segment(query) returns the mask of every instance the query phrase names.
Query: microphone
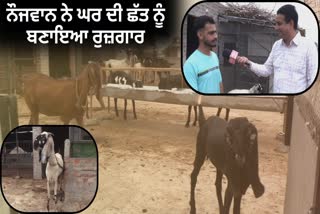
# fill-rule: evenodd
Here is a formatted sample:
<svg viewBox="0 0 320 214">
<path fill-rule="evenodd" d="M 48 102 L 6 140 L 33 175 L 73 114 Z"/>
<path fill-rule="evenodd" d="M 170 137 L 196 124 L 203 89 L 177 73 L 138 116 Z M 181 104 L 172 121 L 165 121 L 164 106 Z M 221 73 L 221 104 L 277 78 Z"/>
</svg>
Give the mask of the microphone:
<svg viewBox="0 0 320 214">
<path fill-rule="evenodd" d="M 223 57 L 227 58 L 230 64 L 235 64 L 236 62 L 236 60 L 239 56 L 238 57 L 239 53 L 237 51 L 233 50 L 232 51 L 228 49 L 225 49 L 222 54 L 223 56 Z M 244 63 L 248 66 L 250 66 L 250 63 L 246 62 L 248 63 Z"/>
</svg>

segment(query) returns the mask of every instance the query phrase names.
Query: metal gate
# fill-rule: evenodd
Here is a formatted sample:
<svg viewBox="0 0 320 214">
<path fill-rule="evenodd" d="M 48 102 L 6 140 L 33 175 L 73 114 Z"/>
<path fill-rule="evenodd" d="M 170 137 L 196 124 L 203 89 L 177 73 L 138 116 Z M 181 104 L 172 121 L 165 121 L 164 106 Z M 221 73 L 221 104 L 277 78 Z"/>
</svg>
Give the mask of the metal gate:
<svg viewBox="0 0 320 214">
<path fill-rule="evenodd" d="M 2 172 L 2 176 L 15 176 L 28 177 L 32 177 L 33 158 L 32 133 L 31 127 L 19 127 L 8 134 L 4 140 L 1 154 Z"/>
</svg>

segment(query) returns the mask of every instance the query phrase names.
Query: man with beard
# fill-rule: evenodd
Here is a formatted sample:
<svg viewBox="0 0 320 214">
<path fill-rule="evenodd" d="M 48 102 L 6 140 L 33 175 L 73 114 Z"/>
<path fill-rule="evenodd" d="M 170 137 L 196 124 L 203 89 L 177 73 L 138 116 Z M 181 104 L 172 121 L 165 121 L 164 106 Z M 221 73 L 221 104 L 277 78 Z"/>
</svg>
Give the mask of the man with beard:
<svg viewBox="0 0 320 214">
<path fill-rule="evenodd" d="M 197 34 L 199 45 L 197 49 L 192 53 L 186 61 L 183 67 L 183 70 L 185 78 L 191 87 L 195 90 L 201 93 L 208 94 L 215 94 L 223 92 L 223 88 L 222 79 L 219 67 L 219 61 L 217 56 L 212 50 L 212 48 L 216 47 L 217 41 L 217 32 L 215 23 L 212 17 L 206 16 L 200 16 L 195 20 L 194 25 L 194 29 Z"/>
<path fill-rule="evenodd" d="M 318 68 L 318 52 L 315 44 L 307 39 L 301 36 L 297 29 L 298 15 L 293 5 L 283 5 L 277 12 L 275 30 L 279 32 L 279 34 L 282 39 L 276 41 L 266 62 L 262 65 L 249 61 L 247 57 L 237 57 L 237 62 L 247 67 L 257 75 L 267 77 L 274 73 L 273 84 L 273 93 L 297 93 L 302 92 L 308 88 L 315 79 Z"/>
</svg>

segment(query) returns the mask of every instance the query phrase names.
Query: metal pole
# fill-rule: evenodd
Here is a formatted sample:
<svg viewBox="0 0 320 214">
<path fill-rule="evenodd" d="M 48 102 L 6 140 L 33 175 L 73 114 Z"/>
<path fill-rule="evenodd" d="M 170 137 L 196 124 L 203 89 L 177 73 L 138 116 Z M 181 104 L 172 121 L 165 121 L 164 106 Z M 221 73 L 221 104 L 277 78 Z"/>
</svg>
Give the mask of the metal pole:
<svg viewBox="0 0 320 214">
<path fill-rule="evenodd" d="M 18 145 L 19 147 L 18 139 L 19 141 L 18 136 L 18 129 L 15 130 L 16 140 L 16 154 L 17 160 L 15 162 L 15 166 L 16 164 L 15 168 L 17 172 L 18 173 L 16 173 L 19 178 L 20 176 L 19 172 L 20 170 L 18 168 L 18 160 L 19 154 Z"/>
</svg>

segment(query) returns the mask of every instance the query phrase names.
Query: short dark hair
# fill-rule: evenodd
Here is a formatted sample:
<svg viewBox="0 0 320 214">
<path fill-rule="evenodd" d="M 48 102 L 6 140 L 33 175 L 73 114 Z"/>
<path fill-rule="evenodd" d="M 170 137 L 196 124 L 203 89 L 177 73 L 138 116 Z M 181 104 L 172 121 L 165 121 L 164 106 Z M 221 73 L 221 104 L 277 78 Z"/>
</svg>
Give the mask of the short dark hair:
<svg viewBox="0 0 320 214">
<path fill-rule="evenodd" d="M 197 17 L 194 23 L 193 28 L 194 26 L 194 31 L 197 32 L 204 27 L 207 23 L 214 24 L 215 24 L 215 22 L 213 18 L 209 16 L 203 15 L 204 16 Z"/>
<path fill-rule="evenodd" d="M 297 30 L 298 16 L 297 12 L 294 6 L 292 5 L 286 5 L 282 6 L 282 7 L 278 9 L 277 14 L 280 14 L 284 15 L 286 23 L 290 22 L 290 20 L 293 20 L 294 24 L 294 29 Z"/>
</svg>

